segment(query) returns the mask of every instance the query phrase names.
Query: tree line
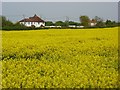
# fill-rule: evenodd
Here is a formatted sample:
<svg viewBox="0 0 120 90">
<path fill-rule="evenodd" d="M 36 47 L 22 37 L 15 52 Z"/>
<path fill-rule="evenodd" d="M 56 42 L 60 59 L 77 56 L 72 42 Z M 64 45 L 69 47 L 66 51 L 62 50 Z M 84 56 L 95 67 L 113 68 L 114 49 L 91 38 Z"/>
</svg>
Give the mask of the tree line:
<svg viewBox="0 0 120 90">
<path fill-rule="evenodd" d="M 109 27 L 115 27 L 119 25 L 120 25 L 120 23 L 114 22 L 116 21 L 109 20 L 103 21 L 103 19 L 97 16 L 96 16 L 91 20 L 90 19 L 88 16 L 84 15 L 85 16 L 80 16 L 79 19 L 80 19 L 80 23 L 72 21 L 68 21 L 62 22 L 64 21 L 58 21 L 54 23 L 52 21 L 48 21 L 46 22 L 46 26 L 59 26 L 68 27 L 70 25 L 80 26 L 84 26 L 84 28 L 88 28 L 93 27 L 91 28 L 95 27 L 93 28 L 97 27 L 95 28 Z M 95 25 L 93 26 L 90 25 L 90 21 L 92 21 L 94 21 Z"/>
<path fill-rule="evenodd" d="M 5 16 L 0 16 L 0 21 L 2 21 L 2 23 L 0 25 L 0 29 L 5 30 L 22 30 L 31 29 L 35 29 L 32 27 L 26 27 L 25 25 L 18 23 L 20 22 L 13 23 L 12 21 L 8 20 L 7 20 Z"/>
<path fill-rule="evenodd" d="M 103 21 L 103 19 L 97 16 L 95 16 L 91 21 L 90 18 L 87 16 L 80 16 L 81 25 L 85 26 L 86 27 L 90 27 L 90 23 L 88 22 L 93 21 L 96 23 L 93 27 L 100 27 L 98 28 L 103 27 L 115 27 L 119 25 L 120 24 L 114 21 L 110 20 Z"/>
<path fill-rule="evenodd" d="M 80 23 L 72 21 L 64 21 L 66 22 L 61 21 L 57 21 L 54 23 L 51 21 L 47 21 L 45 25 L 48 26 L 60 26 L 67 27 L 68 25 L 72 25 L 79 26 L 80 24 Z"/>
<path fill-rule="evenodd" d="M 79 17 L 80 21 L 81 22 L 67 21 L 58 21 L 54 22 L 50 21 L 46 21 L 45 24 L 47 26 L 61 26 L 61 28 L 67 28 L 70 26 L 68 25 L 80 26 L 84 26 L 84 28 L 100 28 L 111 27 L 115 27 L 119 25 L 120 25 L 120 23 L 118 22 L 117 22 L 110 20 L 103 21 L 103 19 L 97 16 L 96 16 L 91 20 L 90 19 L 88 16 L 84 15 L 85 16 L 81 16 Z M 0 16 L 0 21 L 1 19 L 2 23 L 0 23 L 0 29 L 5 30 L 18 30 L 33 29 L 45 29 L 43 28 L 47 29 L 48 28 L 43 27 L 45 28 L 42 27 L 42 28 L 29 27 L 26 27 L 25 25 L 18 23 L 20 22 L 15 23 L 11 22 L 13 21 L 7 20 L 5 16 Z M 90 21 L 95 21 L 93 22 L 97 23 L 93 26 L 90 25 Z"/>
</svg>

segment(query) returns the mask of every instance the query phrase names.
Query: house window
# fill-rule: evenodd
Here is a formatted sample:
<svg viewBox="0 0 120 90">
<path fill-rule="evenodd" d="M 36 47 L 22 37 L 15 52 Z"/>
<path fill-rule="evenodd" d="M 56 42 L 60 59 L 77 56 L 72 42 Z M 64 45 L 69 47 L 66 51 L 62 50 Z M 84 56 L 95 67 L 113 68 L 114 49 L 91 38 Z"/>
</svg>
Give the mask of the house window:
<svg viewBox="0 0 120 90">
<path fill-rule="evenodd" d="M 30 24 L 30 22 L 27 23 Z"/>
</svg>

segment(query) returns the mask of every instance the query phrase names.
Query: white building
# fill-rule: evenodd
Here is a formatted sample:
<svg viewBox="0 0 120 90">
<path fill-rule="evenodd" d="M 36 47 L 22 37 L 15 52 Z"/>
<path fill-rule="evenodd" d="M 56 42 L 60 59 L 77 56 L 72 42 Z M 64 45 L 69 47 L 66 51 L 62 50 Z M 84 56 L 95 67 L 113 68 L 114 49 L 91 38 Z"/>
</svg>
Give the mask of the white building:
<svg viewBox="0 0 120 90">
<path fill-rule="evenodd" d="M 44 27 L 51 28 L 61 28 L 63 26 L 46 26 Z"/>
<path fill-rule="evenodd" d="M 84 26 L 75 26 L 78 28 L 84 28 Z"/>
<path fill-rule="evenodd" d="M 95 26 L 97 24 L 96 20 L 92 19 L 91 21 L 90 19 L 90 26 Z"/>
<path fill-rule="evenodd" d="M 33 17 L 26 18 L 20 21 L 19 20 L 20 24 L 22 24 L 28 27 L 33 27 L 31 26 L 38 27 L 44 27 L 45 25 L 45 21 L 43 20 L 35 14 Z"/>
<path fill-rule="evenodd" d="M 67 27 L 71 27 L 75 28 L 77 26 L 75 25 L 70 25 Z"/>
</svg>

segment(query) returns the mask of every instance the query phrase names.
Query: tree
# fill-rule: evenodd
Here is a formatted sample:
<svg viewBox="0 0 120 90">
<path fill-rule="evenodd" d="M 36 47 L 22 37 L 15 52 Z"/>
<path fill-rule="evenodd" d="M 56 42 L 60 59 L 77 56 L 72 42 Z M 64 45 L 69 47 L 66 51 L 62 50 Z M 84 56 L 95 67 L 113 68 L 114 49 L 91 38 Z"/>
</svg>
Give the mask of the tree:
<svg viewBox="0 0 120 90">
<path fill-rule="evenodd" d="M 47 21 L 46 24 L 46 26 L 53 26 L 55 24 L 51 21 Z"/>
<path fill-rule="evenodd" d="M 96 20 L 96 22 L 103 22 L 103 19 L 97 16 L 95 16 L 94 20 Z"/>
<path fill-rule="evenodd" d="M 81 24 L 76 22 L 70 21 L 69 20 L 69 25 L 73 25 L 78 26 Z"/>
<path fill-rule="evenodd" d="M 118 21 L 117 26 L 120 26 L 120 22 L 119 23 Z"/>
<path fill-rule="evenodd" d="M 13 23 L 11 21 L 7 20 L 5 16 L 1 16 L 2 20 L 2 27 L 7 26 L 13 26 Z"/>
<path fill-rule="evenodd" d="M 107 19 L 105 23 L 107 27 L 113 27 L 119 25 L 114 21 L 108 20 Z"/>
<path fill-rule="evenodd" d="M 95 16 L 94 20 L 95 20 L 97 24 L 96 23 L 96 27 L 105 27 L 105 22 L 104 24 L 103 19 L 97 16 Z"/>
<path fill-rule="evenodd" d="M 18 30 L 27 29 L 27 27 L 23 25 L 18 22 L 14 24 L 10 21 L 5 18 L 7 17 L 3 16 L 0 16 L 0 20 L 2 21 L 2 30 Z M 0 28 L 1 30 L 1 26 Z"/>
<path fill-rule="evenodd" d="M 88 27 L 89 26 L 89 22 L 90 20 L 88 16 L 80 16 L 81 25 L 84 25 L 82 26 Z"/>
<path fill-rule="evenodd" d="M 57 21 L 56 23 L 55 21 L 55 26 L 65 26 L 66 24 L 65 23 L 61 21 Z"/>
<path fill-rule="evenodd" d="M 105 24 L 106 24 L 107 27 L 110 27 L 112 25 L 112 21 L 110 20 L 106 20 Z"/>
</svg>

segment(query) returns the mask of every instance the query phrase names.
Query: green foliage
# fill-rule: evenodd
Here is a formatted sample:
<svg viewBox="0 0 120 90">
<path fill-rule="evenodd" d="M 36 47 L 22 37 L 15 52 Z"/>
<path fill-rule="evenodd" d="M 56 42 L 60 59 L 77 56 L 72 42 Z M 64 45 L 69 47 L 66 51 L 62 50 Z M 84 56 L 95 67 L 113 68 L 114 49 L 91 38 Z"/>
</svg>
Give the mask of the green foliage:
<svg viewBox="0 0 120 90">
<path fill-rule="evenodd" d="M 105 23 L 106 27 L 113 27 L 119 25 L 114 21 L 108 20 L 107 19 Z"/>
<path fill-rule="evenodd" d="M 25 26 L 18 23 L 13 24 L 11 21 L 7 20 L 5 16 L 0 16 L 0 17 L 2 20 L 2 30 L 9 30 L 18 29 L 16 30 L 26 29 L 28 27 L 25 27 Z"/>
<path fill-rule="evenodd" d="M 96 18 L 94 18 L 96 22 L 103 22 L 103 19 L 97 16 L 94 17 Z"/>
<path fill-rule="evenodd" d="M 56 21 L 58 22 L 55 22 L 55 26 L 66 26 L 64 22 L 60 21 Z"/>
<path fill-rule="evenodd" d="M 105 27 L 105 22 L 104 24 L 103 19 L 97 16 L 95 16 L 94 20 L 95 20 L 97 24 L 96 23 L 96 27 L 102 28 L 100 27 Z"/>
<path fill-rule="evenodd" d="M 2 20 L 2 27 L 9 26 L 11 26 L 12 28 L 13 24 L 11 21 L 10 21 L 5 18 L 7 17 L 1 16 Z"/>
<path fill-rule="evenodd" d="M 99 21 L 98 23 L 97 21 L 96 27 L 101 28 L 101 27 L 105 27 L 105 23 L 101 21 Z"/>
<path fill-rule="evenodd" d="M 75 22 L 73 21 L 69 21 L 69 25 L 73 25 L 80 26 L 80 23 Z"/>
<path fill-rule="evenodd" d="M 29 31 L 3 31 L 2 34 L 2 47 L 3 45 L 2 52 L 2 59 L 0 62 L 2 62 L 2 87 L 5 88 L 117 88 L 118 86 L 118 32 L 118 28 L 108 28 L 104 29 L 94 29 L 88 30 L 90 29 L 76 30 L 59 30 L 51 29 L 50 31 L 46 30 L 34 31 L 33 30 Z"/>
<path fill-rule="evenodd" d="M 55 24 L 51 21 L 47 21 L 46 23 L 45 21 L 45 25 L 48 26 L 53 26 Z"/>
<path fill-rule="evenodd" d="M 119 23 L 114 22 L 116 21 L 106 20 L 108 21 L 104 22 L 103 21 L 100 17 L 96 16 L 93 20 L 95 20 L 97 22 L 96 26 L 92 26 L 92 27 L 90 25 L 90 20 L 88 16 L 81 16 L 80 19 L 81 23 L 76 22 L 72 21 L 68 21 L 68 20 L 64 22 L 62 21 L 57 21 L 54 23 L 51 21 L 49 21 L 45 22 L 46 26 L 62 26 L 60 27 L 53 27 L 51 28 L 62 29 L 66 29 L 70 28 L 71 29 L 75 29 L 79 27 L 67 27 L 70 25 L 80 26 L 81 25 L 86 26 L 83 28 L 100 28 L 110 27 L 114 27 L 119 26 Z M 32 30 L 45 29 L 49 29 L 49 27 L 43 27 L 35 28 L 35 26 L 34 25 L 30 27 L 27 27 L 23 25 L 18 22 L 14 24 L 10 21 L 5 18 L 7 17 L 3 16 L 0 16 L 0 22 L 1 20 L 0 25 L 0 29 L 3 30 L 9 30 L 7 31 L 16 30 Z"/>
<path fill-rule="evenodd" d="M 89 26 L 89 22 L 90 20 L 88 16 L 80 16 L 81 25 L 84 25 L 82 26 L 88 27 Z"/>
</svg>

